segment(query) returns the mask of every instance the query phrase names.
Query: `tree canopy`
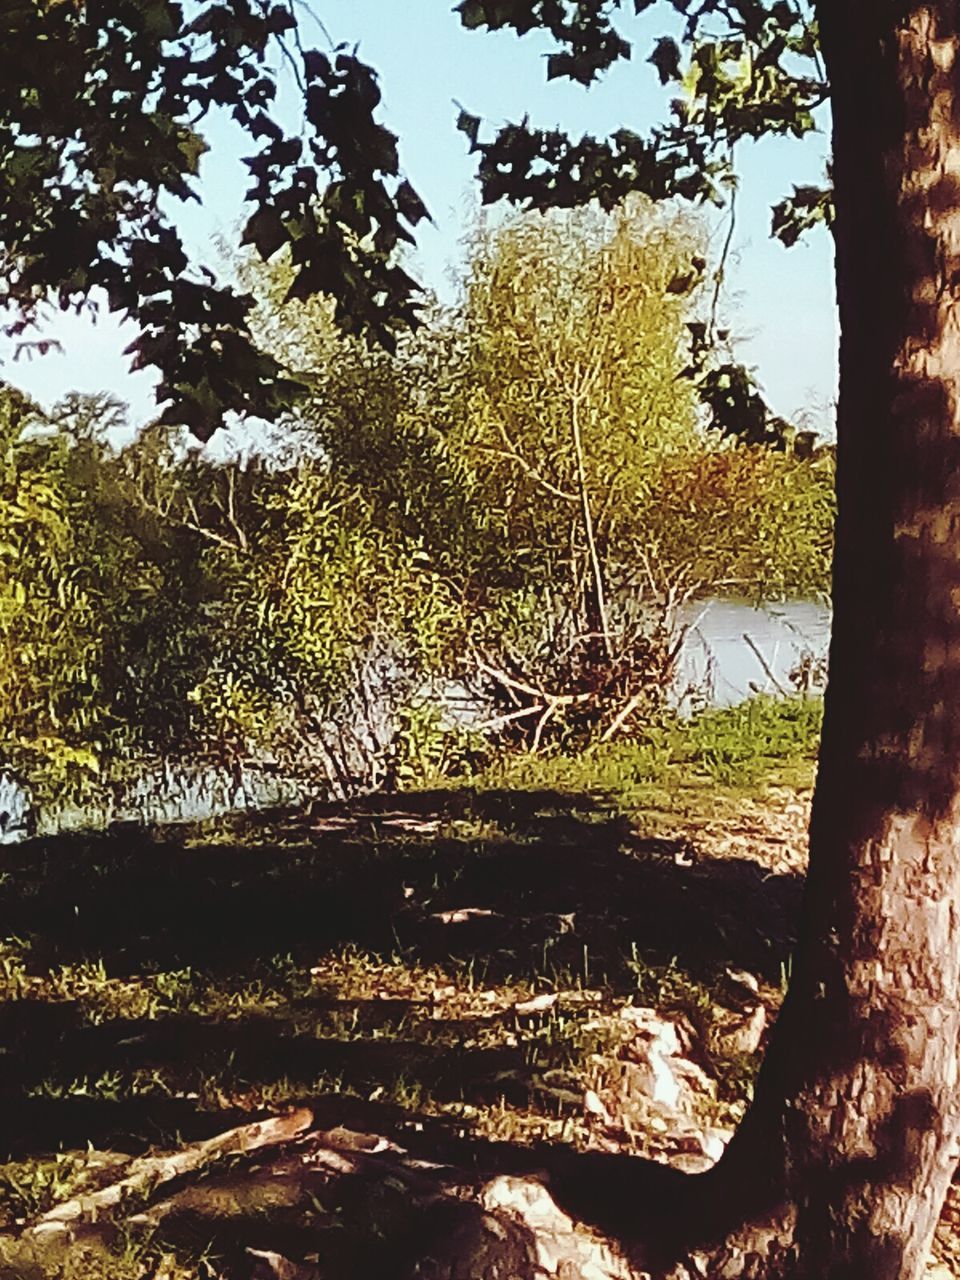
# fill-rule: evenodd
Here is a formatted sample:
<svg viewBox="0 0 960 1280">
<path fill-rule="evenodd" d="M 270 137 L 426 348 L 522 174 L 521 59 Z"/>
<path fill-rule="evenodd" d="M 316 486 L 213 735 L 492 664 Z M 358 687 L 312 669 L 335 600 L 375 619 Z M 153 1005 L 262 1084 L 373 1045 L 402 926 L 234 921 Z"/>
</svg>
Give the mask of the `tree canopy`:
<svg viewBox="0 0 960 1280">
<path fill-rule="evenodd" d="M 253 0 L 229 0 L 185 7 L 170 0 L 17 1 L 3 7 L 0 95 L 0 304 L 7 309 L 6 334 L 22 340 L 49 302 L 64 310 L 106 307 L 131 320 L 140 331 L 130 348 L 134 367 L 156 366 L 160 374 L 158 396 L 165 420 L 186 424 L 200 439 L 209 437 L 229 410 L 273 418 L 298 390 L 295 381 L 249 341 L 250 297 L 217 280 L 207 265 L 189 260 L 170 203 L 196 199 L 204 122 L 219 109 L 250 138 L 248 214 L 242 237 L 265 260 L 287 245 L 295 267 L 289 295 L 302 298 L 323 292 L 336 299 L 338 322 L 390 346 L 398 329 L 416 323 L 416 286 L 397 261 L 396 251 L 427 212 L 417 193 L 401 176 L 396 139 L 376 118 L 380 96 L 375 73 L 345 47 L 328 52 L 302 48 L 292 7 Z M 278 63 L 290 67 L 303 95 L 303 132 L 287 133 L 277 118 Z"/>
<path fill-rule="evenodd" d="M 6 306 L 5 332 L 22 347 L 47 307 L 116 311 L 139 329 L 130 349 L 134 368 L 156 367 L 162 416 L 207 439 L 230 412 L 272 419 L 303 392 L 294 372 L 255 346 L 250 329 L 251 298 L 189 255 L 177 227 L 176 202 L 198 199 L 205 128 L 215 114 L 228 115 L 250 140 L 244 240 L 265 262 L 286 247 L 291 257 L 290 298 L 333 298 L 338 324 L 392 350 L 399 332 L 418 323 L 419 288 L 399 259 L 428 209 L 401 171 L 396 137 L 380 122 L 377 74 L 346 46 L 322 50 L 304 47 L 294 7 L 264 0 L 226 0 L 185 6 L 166 0 L 128 0 L 124 3 L 19 0 L 4 8 L 0 90 L 0 304 Z M 629 193 L 722 203 L 730 195 L 736 142 L 771 132 L 801 136 L 815 127 L 814 113 L 828 94 L 808 4 L 669 0 L 666 26 L 649 59 L 662 83 L 677 86 L 670 119 L 645 138 L 625 127 L 608 139 L 574 138 L 515 121 L 489 136 L 479 117 L 462 110 L 458 123 L 476 154 L 484 202 L 506 199 L 537 210 L 596 200 L 607 210 Z M 588 84 L 633 49 L 615 26 L 621 0 L 463 0 L 457 11 L 465 27 L 548 31 L 558 47 L 547 59 L 547 74 Z M 779 438 L 755 385 L 736 366 L 724 361 L 703 380 L 702 392 L 718 426 L 731 431 L 750 416 L 753 436 Z M 832 218 L 829 191 L 801 186 L 774 210 L 773 231 L 787 244 L 813 222 Z M 281 77 L 292 77 L 302 97 L 302 129 L 287 129 L 276 103 Z M 653 7 L 657 0 L 630 0 L 637 14 Z"/>
<path fill-rule="evenodd" d="M 488 141 L 481 140 L 481 119 L 464 112 L 458 121 L 479 157 L 479 176 L 484 199 L 490 203 L 503 197 L 537 208 L 577 205 L 594 198 L 608 208 L 634 190 L 659 199 L 675 196 L 723 203 L 725 185 L 732 175 L 732 150 L 739 141 L 772 133 L 801 137 L 817 128 L 814 111 L 828 99 L 828 86 L 818 50 L 817 26 L 809 3 L 708 0 L 664 0 L 680 19 L 678 32 L 659 37 L 649 58 L 662 84 L 678 87 L 669 119 L 644 138 L 625 127 L 606 140 L 585 136 L 576 141 L 558 132 L 533 129 L 527 122 L 507 124 Z M 588 86 L 618 60 L 632 58 L 632 46 L 615 28 L 616 13 L 628 8 L 639 14 L 655 8 L 661 0 L 592 0 L 568 5 L 559 0 L 464 0 L 457 7 L 462 23 L 472 29 L 511 28 L 521 35 L 535 28 L 547 29 L 559 47 L 547 60 L 547 78 L 565 77 Z M 777 210 L 774 229 L 789 243 L 800 223 L 830 216 L 827 194 L 800 187 Z"/>
</svg>

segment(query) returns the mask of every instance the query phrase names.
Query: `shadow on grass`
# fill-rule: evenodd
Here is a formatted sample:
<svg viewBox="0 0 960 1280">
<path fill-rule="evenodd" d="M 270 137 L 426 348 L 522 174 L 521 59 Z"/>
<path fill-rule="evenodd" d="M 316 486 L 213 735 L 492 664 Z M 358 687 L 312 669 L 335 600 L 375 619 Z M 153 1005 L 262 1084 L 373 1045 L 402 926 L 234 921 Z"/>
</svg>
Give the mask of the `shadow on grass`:
<svg viewBox="0 0 960 1280">
<path fill-rule="evenodd" d="M 83 1143 L 134 1150 L 178 1136 L 186 1139 L 221 1130 L 265 1104 L 262 1087 L 250 1107 L 235 1103 L 249 1085 L 283 1081 L 281 1101 L 326 1093 L 337 1123 L 392 1124 L 405 1109 L 362 1102 L 403 1083 L 409 1116 L 423 1096 L 442 1102 L 530 1102 L 534 1070 L 550 1066 L 560 1051 L 540 1044 L 535 1063 L 522 1035 L 497 1039 L 469 1016 L 430 1007 L 423 990 L 363 989 L 324 981 L 324 956 L 363 956 L 375 987 L 377 962 L 438 974 L 456 987 L 601 988 L 611 995 L 626 995 L 664 967 L 693 983 L 735 965 L 776 983 L 790 952 L 801 883 L 745 859 L 703 860 L 680 842 L 637 839 L 625 821 L 585 795 L 463 791 L 376 797 L 361 804 L 264 813 L 220 833 L 216 842 L 189 828 L 117 829 L 105 834 L 64 837 L 0 849 L 0 917 L 3 936 L 20 940 L 21 974 L 0 1010 L 0 1160 Z M 172 975 L 149 1008 L 98 1001 L 98 975 L 132 988 L 152 975 Z M 202 1090 L 210 1080 L 232 1082 L 214 1103 Z M 38 980 L 66 968 L 67 976 L 53 992 Z"/>
</svg>

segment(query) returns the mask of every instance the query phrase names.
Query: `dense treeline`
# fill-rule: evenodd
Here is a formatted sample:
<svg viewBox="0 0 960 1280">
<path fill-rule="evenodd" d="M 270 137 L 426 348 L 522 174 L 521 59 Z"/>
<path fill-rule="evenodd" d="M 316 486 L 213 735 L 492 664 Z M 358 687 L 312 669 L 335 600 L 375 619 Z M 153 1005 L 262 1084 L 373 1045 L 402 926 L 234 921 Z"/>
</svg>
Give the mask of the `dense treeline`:
<svg viewBox="0 0 960 1280">
<path fill-rule="evenodd" d="M 46 415 L 9 387 L 0 402 L 0 628 L 6 655 L 0 674 L 0 753 L 9 766 L 49 793 L 96 787 L 129 760 L 205 758 L 231 770 L 248 758 L 312 764 L 341 790 L 402 775 L 412 755 L 451 768 L 494 745 L 546 746 L 628 733 L 658 709 L 672 677 L 685 602 L 721 591 L 756 599 L 817 592 L 826 586 L 832 512 L 831 454 L 736 444 L 702 428 L 686 362 L 699 302 L 688 265 L 697 248 L 697 229 L 636 204 L 611 216 L 593 211 L 519 219 L 477 233 L 460 300 L 406 340 L 396 359 L 339 334 L 322 303 L 285 303 L 286 271 L 239 272 L 260 301 L 257 330 L 263 347 L 297 370 L 310 391 L 299 410 L 254 453 L 219 461 L 168 425 L 122 434 L 122 408 L 109 400 L 72 397 Z M 486 708 L 468 734 L 448 711 L 453 685 Z"/>
</svg>

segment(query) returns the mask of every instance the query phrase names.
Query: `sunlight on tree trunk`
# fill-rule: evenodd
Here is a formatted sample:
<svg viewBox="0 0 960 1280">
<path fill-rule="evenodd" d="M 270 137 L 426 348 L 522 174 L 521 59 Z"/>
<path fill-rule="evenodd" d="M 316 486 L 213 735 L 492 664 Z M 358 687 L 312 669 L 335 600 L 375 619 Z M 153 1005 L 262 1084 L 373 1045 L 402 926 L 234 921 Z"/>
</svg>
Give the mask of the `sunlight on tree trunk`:
<svg viewBox="0 0 960 1280">
<path fill-rule="evenodd" d="M 960 1030 L 960 766 L 957 731 L 960 637 L 960 450 L 960 333 L 955 302 L 960 269 L 960 87 L 957 82 L 960 16 L 952 2 L 917 6 L 898 20 L 894 7 L 851 0 L 820 7 L 834 98 L 838 287 L 842 326 L 834 628 L 804 918 L 794 977 L 748 1116 L 711 1181 L 721 1200 L 749 1192 L 755 1219 L 770 1211 L 793 1234 L 784 1275 L 910 1280 L 920 1276 L 960 1148 L 960 1096 L 957 1059 Z"/>
</svg>

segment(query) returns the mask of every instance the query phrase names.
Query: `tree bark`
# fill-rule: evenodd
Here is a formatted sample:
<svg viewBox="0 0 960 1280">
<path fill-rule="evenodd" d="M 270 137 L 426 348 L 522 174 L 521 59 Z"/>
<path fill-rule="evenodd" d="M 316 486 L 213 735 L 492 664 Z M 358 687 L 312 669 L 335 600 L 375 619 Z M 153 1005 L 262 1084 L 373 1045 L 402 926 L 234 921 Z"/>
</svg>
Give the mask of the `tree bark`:
<svg viewBox="0 0 960 1280">
<path fill-rule="evenodd" d="M 837 279 L 841 326 L 836 539 L 830 674 L 810 835 L 810 865 L 794 975 L 747 1115 L 719 1165 L 688 1187 L 675 1189 L 676 1212 L 650 1223 L 635 1197 L 634 1219 L 667 1265 L 699 1246 L 709 1250 L 709 1275 L 822 1280 L 914 1280 L 921 1275 L 960 1149 L 960 311 L 960 2 L 953 0 L 819 0 L 818 11 L 833 100 Z M 612 1222 L 613 1196 L 603 1206 L 595 1189 L 594 1221 Z"/>
<path fill-rule="evenodd" d="M 911 1280 L 921 1274 L 960 1148 L 958 1037 L 960 1033 L 960 311 L 960 7 L 955 0 L 903 4 L 885 0 L 821 0 L 818 8 L 833 97 L 837 275 L 841 325 L 837 527 L 830 676 L 810 837 L 810 866 L 795 974 L 749 1113 L 724 1159 L 710 1178 L 720 1225 L 738 1185 L 751 1188 L 747 1218 L 776 1220 L 785 1250 L 766 1273 L 871 1280 Z"/>
</svg>

